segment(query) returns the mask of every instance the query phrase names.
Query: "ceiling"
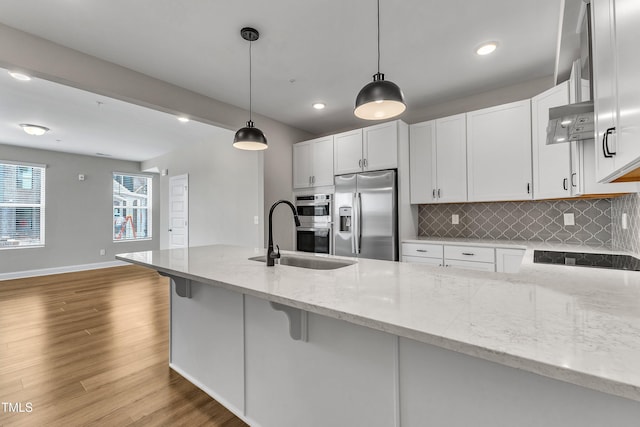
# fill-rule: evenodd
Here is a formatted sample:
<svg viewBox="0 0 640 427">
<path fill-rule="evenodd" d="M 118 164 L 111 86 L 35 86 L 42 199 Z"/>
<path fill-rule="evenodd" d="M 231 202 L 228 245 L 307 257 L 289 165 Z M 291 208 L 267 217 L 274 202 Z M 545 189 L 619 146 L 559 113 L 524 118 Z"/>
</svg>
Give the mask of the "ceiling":
<svg viewBox="0 0 640 427">
<path fill-rule="evenodd" d="M 376 71 L 376 2 L 372 0 L 272 0 L 268 1 L 248 0 L 225 1 L 203 0 L 81 0 L 21 0 L 2 4 L 1 23 L 242 108 L 248 108 L 248 43 L 239 36 L 240 27 L 253 26 L 261 32 L 261 38 L 253 44 L 253 111 L 314 134 L 323 134 L 368 124 L 352 115 L 355 97 Z M 512 0 L 381 0 L 381 71 L 404 90 L 408 106 L 405 118 L 430 105 L 554 74 L 554 70 L 561 2 L 557 0 L 516 1 Z M 476 47 L 486 41 L 497 41 L 500 45 L 494 54 L 484 57 L 475 54 Z M 319 111 L 311 108 L 314 101 L 325 101 L 327 109 Z M 110 102 L 101 107 L 101 111 L 110 109 Z M 60 143 L 68 142 L 71 136 L 65 136 Z M 97 133 L 88 131 L 82 137 Z"/>
<path fill-rule="evenodd" d="M 205 141 L 214 141 L 231 144 L 234 132 L 197 122 L 181 123 L 172 115 L 44 80 L 19 81 L 12 78 L 6 70 L 0 69 L 0 142 L 12 145 L 95 156 L 102 156 L 135 161 L 147 160 L 177 149 Z M 51 129 L 42 136 L 32 136 L 25 133 L 19 123 L 37 124 Z"/>
</svg>

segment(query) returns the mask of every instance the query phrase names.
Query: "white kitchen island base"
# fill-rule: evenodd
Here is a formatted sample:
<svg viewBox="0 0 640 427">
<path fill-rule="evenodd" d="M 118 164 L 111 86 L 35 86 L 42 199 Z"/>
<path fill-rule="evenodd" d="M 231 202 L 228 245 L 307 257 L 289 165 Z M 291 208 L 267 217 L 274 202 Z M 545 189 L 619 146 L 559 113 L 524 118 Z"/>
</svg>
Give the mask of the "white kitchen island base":
<svg viewBox="0 0 640 427">
<path fill-rule="evenodd" d="M 294 340 L 289 333 L 289 318 L 281 311 L 275 310 L 267 300 L 208 284 L 191 281 L 191 299 L 178 296 L 172 283 L 171 300 L 171 366 L 251 425 L 267 427 L 336 426 L 398 427 L 451 426 L 638 426 L 640 422 L 640 403 L 448 350 L 342 320 L 308 312 L 308 340 Z"/>
</svg>

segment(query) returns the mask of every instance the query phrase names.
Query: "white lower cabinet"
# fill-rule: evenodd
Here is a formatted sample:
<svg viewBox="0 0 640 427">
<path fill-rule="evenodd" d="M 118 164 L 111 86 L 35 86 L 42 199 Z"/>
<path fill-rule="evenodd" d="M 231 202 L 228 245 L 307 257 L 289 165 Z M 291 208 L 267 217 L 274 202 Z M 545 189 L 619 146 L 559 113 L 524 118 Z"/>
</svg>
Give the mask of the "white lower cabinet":
<svg viewBox="0 0 640 427">
<path fill-rule="evenodd" d="M 525 249 L 518 249 L 496 248 L 496 272 L 512 273 L 516 273 L 518 272 L 523 259 L 525 253 Z"/>
<path fill-rule="evenodd" d="M 456 244 L 440 244 L 433 242 L 402 242 L 402 262 L 429 264 L 428 265 L 458 268 L 481 271 L 493 271 L 509 273 L 517 273 L 524 257 L 525 249 L 504 248 L 485 246 L 467 246 Z"/>
</svg>

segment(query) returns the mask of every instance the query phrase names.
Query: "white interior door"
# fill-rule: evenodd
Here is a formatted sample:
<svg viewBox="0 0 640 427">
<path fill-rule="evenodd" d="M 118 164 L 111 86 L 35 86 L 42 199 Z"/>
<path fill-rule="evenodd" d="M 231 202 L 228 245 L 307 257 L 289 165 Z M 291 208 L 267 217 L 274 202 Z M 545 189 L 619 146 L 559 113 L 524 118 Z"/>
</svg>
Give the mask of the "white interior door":
<svg viewBox="0 0 640 427">
<path fill-rule="evenodd" d="M 188 174 L 170 177 L 169 218 L 169 248 L 183 248 L 188 247 L 189 236 L 188 225 Z"/>
</svg>

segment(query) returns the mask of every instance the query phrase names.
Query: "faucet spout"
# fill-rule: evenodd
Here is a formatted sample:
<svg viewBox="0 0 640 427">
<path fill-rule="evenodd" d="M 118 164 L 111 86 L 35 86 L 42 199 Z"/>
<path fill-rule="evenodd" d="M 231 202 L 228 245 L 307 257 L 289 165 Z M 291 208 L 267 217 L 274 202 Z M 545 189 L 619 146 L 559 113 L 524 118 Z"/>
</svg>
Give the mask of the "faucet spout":
<svg viewBox="0 0 640 427">
<path fill-rule="evenodd" d="M 269 213 L 268 224 L 268 244 L 266 262 L 267 267 L 271 267 L 275 265 L 275 259 L 280 258 L 280 253 L 278 249 L 277 253 L 274 249 L 272 229 L 272 218 L 274 210 L 279 204 L 284 204 L 288 205 L 291 209 L 293 213 L 294 219 L 296 226 L 300 226 L 300 222 L 295 208 L 291 202 L 287 200 L 279 200 L 273 204 L 271 208 Z"/>
</svg>

